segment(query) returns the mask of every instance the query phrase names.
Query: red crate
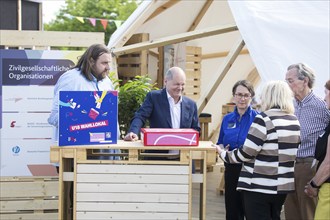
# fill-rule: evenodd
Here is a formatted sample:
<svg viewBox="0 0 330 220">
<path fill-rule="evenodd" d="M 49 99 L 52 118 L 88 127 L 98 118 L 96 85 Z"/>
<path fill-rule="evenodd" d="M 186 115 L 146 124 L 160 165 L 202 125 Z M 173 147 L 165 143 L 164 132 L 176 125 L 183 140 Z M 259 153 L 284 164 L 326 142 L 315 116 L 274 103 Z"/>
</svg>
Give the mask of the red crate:
<svg viewBox="0 0 330 220">
<path fill-rule="evenodd" d="M 145 146 L 198 146 L 199 142 L 199 134 L 196 130 L 192 129 L 181 129 L 159 128 L 142 128 L 141 131 L 141 139 L 143 142 Z"/>
</svg>

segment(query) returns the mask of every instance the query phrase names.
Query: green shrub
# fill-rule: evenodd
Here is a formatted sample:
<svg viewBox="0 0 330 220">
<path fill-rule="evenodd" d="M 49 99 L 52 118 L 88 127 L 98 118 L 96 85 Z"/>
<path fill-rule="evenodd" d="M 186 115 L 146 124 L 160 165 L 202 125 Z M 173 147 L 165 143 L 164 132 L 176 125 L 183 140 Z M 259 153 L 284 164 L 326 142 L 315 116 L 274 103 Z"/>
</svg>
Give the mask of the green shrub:
<svg viewBox="0 0 330 220">
<path fill-rule="evenodd" d="M 127 81 L 124 85 L 120 86 L 121 80 L 114 80 L 111 74 L 110 77 L 115 85 L 115 89 L 119 91 L 118 94 L 118 119 L 120 130 L 120 135 L 122 139 L 126 135 L 128 130 L 130 126 L 130 122 L 133 117 L 135 112 L 139 109 L 143 102 L 146 96 L 146 94 L 152 90 L 159 90 L 155 85 L 151 83 L 151 79 L 147 76 L 137 76 L 132 80 Z"/>
</svg>

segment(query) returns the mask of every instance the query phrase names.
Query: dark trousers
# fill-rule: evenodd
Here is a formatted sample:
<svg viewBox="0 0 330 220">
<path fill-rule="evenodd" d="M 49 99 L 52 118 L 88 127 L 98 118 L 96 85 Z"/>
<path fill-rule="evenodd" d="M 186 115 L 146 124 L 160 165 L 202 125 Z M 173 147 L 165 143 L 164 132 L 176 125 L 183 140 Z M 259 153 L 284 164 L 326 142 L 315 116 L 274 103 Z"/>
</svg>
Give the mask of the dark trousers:
<svg viewBox="0 0 330 220">
<path fill-rule="evenodd" d="M 313 158 L 296 158 L 296 161 L 294 170 L 294 174 L 295 192 L 289 193 L 287 197 L 284 205 L 285 217 L 286 220 L 297 220 L 295 219 L 304 220 L 309 220 L 314 219 L 315 209 L 316 211 L 317 198 L 315 197 L 312 198 L 307 196 L 304 192 L 304 188 L 307 182 L 308 182 L 314 177 L 315 173 L 315 169 L 311 169 Z"/>
<path fill-rule="evenodd" d="M 268 194 L 246 191 L 242 191 L 242 193 L 244 201 L 245 211 L 245 215 L 247 220 L 281 220 L 280 216 L 282 207 L 284 203 L 286 196 L 286 194 Z"/>
<path fill-rule="evenodd" d="M 226 220 L 244 220 L 244 211 L 243 200 L 242 196 L 240 192 L 236 190 L 238 180 L 242 166 L 241 164 L 229 164 L 225 163 L 225 200 L 226 216 Z"/>
</svg>

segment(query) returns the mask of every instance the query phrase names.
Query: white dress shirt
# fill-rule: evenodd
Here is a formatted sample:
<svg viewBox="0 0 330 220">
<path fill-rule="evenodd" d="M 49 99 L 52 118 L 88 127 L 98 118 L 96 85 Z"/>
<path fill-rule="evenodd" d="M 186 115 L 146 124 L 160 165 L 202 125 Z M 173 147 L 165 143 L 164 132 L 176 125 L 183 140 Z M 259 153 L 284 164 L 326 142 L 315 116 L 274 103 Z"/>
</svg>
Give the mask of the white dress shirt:
<svg viewBox="0 0 330 220">
<path fill-rule="evenodd" d="M 173 98 L 172 98 L 168 92 L 167 91 L 168 102 L 169 100 L 170 112 L 171 118 L 172 128 L 180 128 L 181 112 L 181 108 L 182 98 L 181 96 L 179 100 L 176 104 L 175 102 Z M 177 150 L 170 150 L 169 153 L 177 153 L 178 155 L 179 151 Z"/>
</svg>

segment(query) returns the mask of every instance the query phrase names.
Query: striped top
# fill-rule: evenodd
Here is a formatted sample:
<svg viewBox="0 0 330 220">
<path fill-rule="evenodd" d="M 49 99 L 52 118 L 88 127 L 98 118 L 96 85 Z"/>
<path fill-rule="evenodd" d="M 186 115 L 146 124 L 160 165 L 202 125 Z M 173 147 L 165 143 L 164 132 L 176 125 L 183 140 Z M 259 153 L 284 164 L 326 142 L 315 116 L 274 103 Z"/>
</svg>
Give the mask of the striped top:
<svg viewBox="0 0 330 220">
<path fill-rule="evenodd" d="M 324 130 L 329 123 L 330 119 L 330 112 L 326 105 L 325 101 L 320 98 L 311 91 L 301 102 L 296 99 L 294 103 L 295 109 L 295 114 L 300 122 L 301 128 L 301 144 L 298 150 L 297 155 L 298 158 L 314 157 L 315 148 L 316 146 L 316 142 L 318 138 L 324 131 Z"/>
<path fill-rule="evenodd" d="M 237 190 L 243 190 L 271 194 L 279 194 L 288 193 L 294 191 L 294 165 L 297 151 L 300 141 L 300 125 L 298 120 L 295 115 L 288 114 L 278 109 L 271 109 L 257 115 L 249 130 L 248 135 L 243 147 L 232 151 L 224 152 L 220 155 L 223 160 L 228 163 L 239 163 L 243 162 L 243 164 L 238 183 Z"/>
</svg>

